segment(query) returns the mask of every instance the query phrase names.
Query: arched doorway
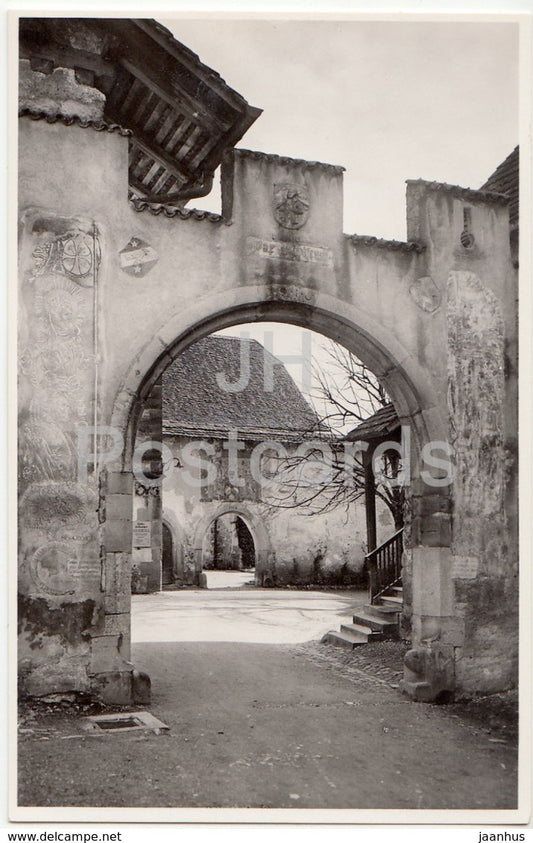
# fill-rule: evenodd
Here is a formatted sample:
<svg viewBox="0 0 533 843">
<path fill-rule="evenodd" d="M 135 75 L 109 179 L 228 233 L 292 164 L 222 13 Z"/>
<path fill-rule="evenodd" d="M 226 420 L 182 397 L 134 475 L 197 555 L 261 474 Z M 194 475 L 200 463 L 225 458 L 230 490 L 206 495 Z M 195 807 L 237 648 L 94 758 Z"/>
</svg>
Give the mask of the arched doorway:
<svg viewBox="0 0 533 843">
<path fill-rule="evenodd" d="M 249 570 L 255 567 L 255 548 L 252 534 L 241 517 L 229 512 L 214 519 L 210 525 L 204 540 L 204 569 L 212 568 L 217 571 L 236 571 Z"/>
<path fill-rule="evenodd" d="M 249 570 L 255 568 L 255 547 L 252 534 L 241 516 L 233 513 L 225 513 L 212 521 L 206 533 L 203 544 L 203 566 L 204 570 L 212 569 L 217 570 Z"/>
<path fill-rule="evenodd" d="M 113 417 L 115 424 L 125 432 L 125 445 L 121 460 L 121 474 L 130 475 L 137 425 L 152 389 L 165 369 L 185 348 L 210 333 L 245 322 L 267 321 L 288 323 L 311 329 L 343 345 L 365 363 L 381 381 L 392 399 L 401 424 L 410 429 L 411 481 L 409 490 L 408 525 L 406 536 L 405 569 L 411 583 L 414 644 L 435 635 L 440 627 L 440 618 L 450 614 L 452 581 L 449 565 L 449 532 L 444 523 L 449 521 L 448 489 L 431 489 L 431 506 L 426 512 L 419 502 L 428 493 L 420 476 L 420 458 L 423 446 L 433 440 L 446 440 L 442 416 L 434 410 L 438 404 L 430 378 L 415 356 L 404 347 L 393 333 L 364 313 L 343 301 L 313 291 L 306 297 L 300 289 L 297 301 L 264 301 L 264 289 L 244 287 L 234 293 L 234 306 L 228 307 L 227 298 L 217 302 L 215 296 L 174 317 L 140 353 L 117 395 Z M 439 656 L 437 663 L 431 661 L 431 655 L 422 662 L 429 665 L 435 687 L 449 684 L 448 672 L 453 669 L 453 660 Z M 197 572 L 202 570 L 202 545 L 205 524 L 194 544 L 193 554 Z M 261 552 L 257 555 L 256 583 L 261 575 Z M 169 337 L 168 345 L 162 350 L 162 337 Z M 424 533 L 430 535 L 428 543 L 424 543 Z M 416 684 L 424 683 L 424 678 L 417 677 Z M 437 588 L 426 588 L 430 580 Z"/>
<path fill-rule="evenodd" d="M 175 569 L 174 560 L 175 556 L 174 545 L 172 533 L 168 525 L 163 520 L 162 527 L 162 586 L 173 584 L 175 577 Z"/>
<path fill-rule="evenodd" d="M 262 520 L 244 506 L 230 502 L 220 503 L 214 510 L 204 516 L 197 525 L 193 539 L 194 549 L 195 569 L 198 575 L 206 570 L 236 570 L 247 571 L 257 585 L 261 585 L 264 570 L 271 553 L 271 540 Z"/>
<path fill-rule="evenodd" d="M 202 545 L 202 568 L 207 588 L 233 588 L 249 585 L 254 578 L 256 554 L 253 535 L 242 515 L 235 512 L 226 512 L 219 515 L 212 520 L 205 533 Z"/>
</svg>

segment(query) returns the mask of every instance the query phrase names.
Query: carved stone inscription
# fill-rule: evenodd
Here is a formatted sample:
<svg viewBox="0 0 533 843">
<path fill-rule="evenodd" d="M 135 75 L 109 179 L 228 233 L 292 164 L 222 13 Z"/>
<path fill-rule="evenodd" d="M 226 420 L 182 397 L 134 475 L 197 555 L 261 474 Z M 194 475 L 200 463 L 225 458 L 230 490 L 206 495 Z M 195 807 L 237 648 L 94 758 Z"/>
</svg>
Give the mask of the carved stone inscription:
<svg viewBox="0 0 533 843">
<path fill-rule="evenodd" d="M 452 573 L 454 578 L 467 579 L 474 579 L 477 575 L 479 567 L 479 561 L 477 558 L 456 556 L 453 559 L 453 566 Z"/>
<path fill-rule="evenodd" d="M 333 266 L 333 255 L 331 249 L 320 246 L 303 243 L 286 242 L 274 240 L 264 240 L 250 235 L 247 239 L 247 254 L 252 255 L 257 255 L 264 258 L 272 258 L 278 260 L 317 264 L 329 267 Z"/>
</svg>

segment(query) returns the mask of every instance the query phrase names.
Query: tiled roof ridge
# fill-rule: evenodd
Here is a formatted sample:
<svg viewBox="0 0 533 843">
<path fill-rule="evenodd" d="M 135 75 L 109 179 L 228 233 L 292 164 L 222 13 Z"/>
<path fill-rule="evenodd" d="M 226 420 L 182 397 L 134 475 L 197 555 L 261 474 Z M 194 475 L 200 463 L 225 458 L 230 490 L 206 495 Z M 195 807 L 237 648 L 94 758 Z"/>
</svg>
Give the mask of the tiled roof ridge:
<svg viewBox="0 0 533 843">
<path fill-rule="evenodd" d="M 460 198 L 475 200 L 480 200 L 502 204 L 508 204 L 509 198 L 506 194 L 478 189 L 469 188 L 436 181 L 429 181 L 422 179 L 412 179 L 406 181 L 407 185 L 422 185 L 431 190 L 445 192 Z"/>
<path fill-rule="evenodd" d="M 28 107 L 19 108 L 19 117 L 28 117 L 35 121 L 40 120 L 45 120 L 50 124 L 61 122 L 67 126 L 76 125 L 82 128 L 91 128 L 99 132 L 105 131 L 110 132 L 119 132 L 120 136 L 129 137 L 132 135 L 131 131 L 115 123 L 109 123 L 103 120 L 95 120 L 82 118 L 76 115 L 66 115 L 59 113 L 51 114 L 42 110 L 34 110 Z"/>
<path fill-rule="evenodd" d="M 512 235 L 517 232 L 519 223 L 519 207 L 520 203 L 519 188 L 519 163 L 520 155 L 518 144 L 506 158 L 484 182 L 480 189 L 486 191 L 496 191 L 509 197 L 509 217 Z"/>
<path fill-rule="evenodd" d="M 146 200 L 136 197 L 129 196 L 129 201 L 137 212 L 142 212 L 146 210 L 156 216 L 163 214 L 169 218 L 204 220 L 212 222 L 223 222 L 223 217 L 219 214 L 205 210 L 201 210 L 193 208 L 182 208 L 175 206 L 166 205 L 162 203 L 152 203 Z"/>
<path fill-rule="evenodd" d="M 243 438 L 256 436 L 267 436 L 272 438 L 298 440 L 302 438 L 317 439 L 321 442 L 334 441 L 332 436 L 329 440 L 324 437 L 324 432 L 318 428 L 283 428 L 279 427 L 273 428 L 240 425 L 236 428 L 220 425 L 215 425 L 211 427 L 199 427 L 195 424 L 179 423 L 171 421 L 163 423 L 163 432 L 169 435 L 178 435 L 213 436 L 213 438 L 227 438 L 229 430 L 236 430 Z"/>
<path fill-rule="evenodd" d="M 514 159 L 515 155 L 519 155 L 519 145 L 516 145 L 506 158 L 500 163 L 494 171 L 484 183 L 480 189 L 485 191 L 485 185 L 495 180 L 500 177 L 502 173 L 506 171 L 511 161 Z"/>
<path fill-rule="evenodd" d="M 384 239 L 369 235 L 348 234 L 343 235 L 355 245 L 360 245 L 374 247 L 382 249 L 387 249 L 393 251 L 401 251 L 422 253 L 427 249 L 424 244 L 413 241 L 401 241 Z"/>
<path fill-rule="evenodd" d="M 245 149 L 237 147 L 232 152 L 245 157 L 250 157 L 256 160 L 264 160 L 273 161 L 282 165 L 294 165 L 302 167 L 305 169 L 319 169 L 336 174 L 342 174 L 346 169 L 342 166 L 318 161 L 294 158 L 271 153 L 266 153 L 261 151 Z"/>
</svg>

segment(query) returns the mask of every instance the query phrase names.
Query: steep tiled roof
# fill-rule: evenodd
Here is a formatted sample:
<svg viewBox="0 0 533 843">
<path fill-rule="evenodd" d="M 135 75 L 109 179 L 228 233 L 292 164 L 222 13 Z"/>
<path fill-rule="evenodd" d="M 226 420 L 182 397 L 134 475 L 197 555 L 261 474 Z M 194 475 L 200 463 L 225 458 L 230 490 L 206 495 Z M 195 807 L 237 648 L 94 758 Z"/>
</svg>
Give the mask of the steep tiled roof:
<svg viewBox="0 0 533 843">
<path fill-rule="evenodd" d="M 401 425 L 392 402 L 380 409 L 347 434 L 346 439 L 349 441 L 366 441 L 383 437 L 391 434 Z"/>
<path fill-rule="evenodd" d="M 505 194 L 509 197 L 510 205 L 510 223 L 512 227 L 518 225 L 519 211 L 519 147 L 517 146 L 510 154 L 497 168 L 494 172 L 482 186 L 482 190 L 494 191 Z"/>
<path fill-rule="evenodd" d="M 122 126 L 131 131 L 129 147 L 129 185 L 135 195 L 150 202 L 181 205 L 193 198 L 207 195 L 211 189 L 214 171 L 220 163 L 224 152 L 234 146 L 261 113 L 227 84 L 218 73 L 207 66 L 187 47 L 176 40 L 168 30 L 155 21 L 141 18 L 83 17 L 67 18 L 20 16 L 20 57 L 29 60 L 32 69 L 49 74 L 57 67 L 73 68 L 77 81 L 105 93 L 104 117 L 107 123 Z"/>
<path fill-rule="evenodd" d="M 211 222 L 223 222 L 223 217 L 218 214 L 193 208 L 183 208 L 171 206 L 159 203 L 150 203 L 144 200 L 134 196 L 130 196 L 129 200 L 136 212 L 142 212 L 146 210 L 157 216 L 161 214 L 170 218 L 202 220 L 207 220 Z"/>
<path fill-rule="evenodd" d="M 201 436 L 221 436 L 232 428 L 252 438 L 293 438 L 297 434 L 308 433 L 318 425 L 317 416 L 307 403 L 282 363 L 254 340 L 222 336 L 210 336 L 195 343 L 179 355 L 163 374 L 163 432 Z M 228 383 L 238 382 L 241 368 L 241 343 L 248 347 L 250 373 L 247 386 L 240 392 L 224 391 L 217 383 L 217 373 L 225 374 Z M 264 379 L 265 361 L 273 367 L 273 391 L 266 391 Z"/>
</svg>

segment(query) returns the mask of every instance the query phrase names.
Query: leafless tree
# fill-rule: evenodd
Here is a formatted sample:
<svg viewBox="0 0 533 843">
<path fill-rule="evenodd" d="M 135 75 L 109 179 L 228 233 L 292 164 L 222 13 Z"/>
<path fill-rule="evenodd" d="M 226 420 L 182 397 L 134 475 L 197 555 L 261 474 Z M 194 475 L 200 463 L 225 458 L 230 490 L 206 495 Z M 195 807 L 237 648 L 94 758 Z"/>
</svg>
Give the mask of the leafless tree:
<svg viewBox="0 0 533 843">
<path fill-rule="evenodd" d="M 270 474 L 272 481 L 267 491 L 266 500 L 269 506 L 297 509 L 309 515 L 329 512 L 339 507 L 347 509 L 364 494 L 364 470 L 361 451 L 345 440 L 347 433 L 381 408 L 391 403 L 386 391 L 371 371 L 348 350 L 332 341 L 327 341 L 322 348 L 321 360 L 314 359 L 314 405 L 321 410 L 317 412 L 315 428 L 307 430 L 298 452 L 287 459 L 276 457 L 270 460 Z M 380 474 L 380 482 L 376 483 L 376 495 L 389 507 L 397 529 L 403 525 L 404 490 L 398 482 L 398 476 L 401 468 L 397 451 L 385 453 Z"/>
</svg>

